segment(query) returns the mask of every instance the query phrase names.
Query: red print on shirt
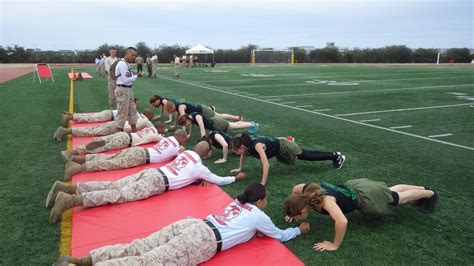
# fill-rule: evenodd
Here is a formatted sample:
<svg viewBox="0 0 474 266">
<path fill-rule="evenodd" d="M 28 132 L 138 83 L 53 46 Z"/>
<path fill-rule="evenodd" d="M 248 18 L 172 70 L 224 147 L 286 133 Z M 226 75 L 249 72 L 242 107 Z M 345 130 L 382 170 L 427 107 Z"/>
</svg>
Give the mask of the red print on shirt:
<svg viewBox="0 0 474 266">
<path fill-rule="evenodd" d="M 152 148 L 157 152 L 160 154 L 165 150 L 169 148 L 170 146 L 170 144 L 167 139 L 163 139 L 163 140 L 159 142 L 155 145 Z"/>
<path fill-rule="evenodd" d="M 213 215 L 215 221 L 224 226 L 226 226 L 228 221 L 229 222 L 236 218 L 242 213 L 242 209 L 247 209 L 245 210 L 251 211 L 252 209 L 244 204 L 239 203 L 241 202 L 236 201 L 231 204 L 224 210 L 223 215 Z"/>
</svg>

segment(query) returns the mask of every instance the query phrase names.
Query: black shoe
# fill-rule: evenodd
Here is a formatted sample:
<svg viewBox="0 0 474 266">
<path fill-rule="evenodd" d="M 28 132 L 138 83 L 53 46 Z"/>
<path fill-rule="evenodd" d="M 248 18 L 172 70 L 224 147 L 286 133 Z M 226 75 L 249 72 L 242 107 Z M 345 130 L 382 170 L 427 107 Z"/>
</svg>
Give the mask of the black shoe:
<svg viewBox="0 0 474 266">
<path fill-rule="evenodd" d="M 211 106 L 210 109 L 215 112 L 216 109 L 215 106 Z"/>
<path fill-rule="evenodd" d="M 425 200 L 421 208 L 422 212 L 427 213 L 433 213 L 436 209 L 439 198 L 439 193 L 435 191 L 433 191 L 434 193 L 434 195 L 428 199 Z"/>
<path fill-rule="evenodd" d="M 415 201 L 411 203 L 412 205 L 418 207 L 422 206 L 425 201 L 429 199 L 422 198 L 424 199 L 420 199 Z M 432 190 L 432 191 L 434 190 L 429 187 L 425 187 L 425 190 Z"/>
<path fill-rule="evenodd" d="M 333 167 L 337 170 L 341 169 L 345 161 L 345 156 L 343 155 L 339 152 L 337 152 L 338 157 L 333 161 Z"/>
</svg>

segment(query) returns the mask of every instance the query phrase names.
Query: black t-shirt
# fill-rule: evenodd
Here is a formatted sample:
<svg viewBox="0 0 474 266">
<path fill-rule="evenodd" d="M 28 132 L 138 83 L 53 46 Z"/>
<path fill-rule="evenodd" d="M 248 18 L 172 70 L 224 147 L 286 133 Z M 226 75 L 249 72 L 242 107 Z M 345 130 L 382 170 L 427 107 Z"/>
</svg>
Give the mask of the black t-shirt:
<svg viewBox="0 0 474 266">
<path fill-rule="evenodd" d="M 189 115 L 193 118 L 193 123 L 196 125 L 198 125 L 196 118 L 197 116 L 201 116 L 203 120 L 204 127 L 209 130 L 212 130 L 213 128 L 213 121 L 209 119 L 200 113 L 196 112 L 194 112 Z"/>
<path fill-rule="evenodd" d="M 227 143 L 228 144 L 229 144 L 231 139 L 232 139 L 232 136 L 226 133 L 217 131 L 213 131 L 209 132 L 209 137 L 211 141 L 211 143 L 214 147 L 218 149 L 222 149 L 223 148 L 219 142 L 215 139 L 215 135 L 218 134 L 222 136 Z"/>
<path fill-rule="evenodd" d="M 321 186 L 320 193 L 321 195 L 325 195 L 332 196 L 336 198 L 336 203 L 339 207 L 343 213 L 349 213 L 353 211 L 357 208 L 357 200 L 358 198 L 356 193 L 351 189 L 343 185 L 334 185 L 330 183 L 326 182 L 321 182 L 320 185 Z M 328 214 L 327 210 L 321 209 L 320 213 L 324 214 Z M 304 192 L 309 184 L 305 184 L 302 192 Z"/>
<path fill-rule="evenodd" d="M 277 154 L 279 152 L 280 148 L 280 144 L 278 139 L 274 137 L 263 136 L 255 135 L 247 135 L 250 137 L 251 141 L 250 145 L 248 149 L 249 153 L 253 156 L 259 159 L 260 159 L 260 157 L 258 153 L 255 149 L 255 147 L 258 143 L 262 143 L 264 146 L 265 153 L 267 157 L 267 158 L 271 158 Z"/>
<path fill-rule="evenodd" d="M 202 109 L 201 105 L 197 105 L 186 102 L 177 102 L 179 103 L 175 103 L 177 113 L 178 111 L 179 113 L 179 106 L 181 105 L 185 105 L 186 107 L 185 112 L 186 114 L 190 114 L 195 112 L 200 113 L 202 113 Z"/>
</svg>

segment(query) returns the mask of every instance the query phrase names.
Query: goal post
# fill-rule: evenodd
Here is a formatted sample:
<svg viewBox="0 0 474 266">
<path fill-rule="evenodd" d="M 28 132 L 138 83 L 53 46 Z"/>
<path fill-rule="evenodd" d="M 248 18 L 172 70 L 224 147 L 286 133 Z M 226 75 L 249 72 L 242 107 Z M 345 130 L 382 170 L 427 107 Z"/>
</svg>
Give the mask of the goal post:
<svg viewBox="0 0 474 266">
<path fill-rule="evenodd" d="M 251 56 L 251 64 L 254 65 L 262 63 L 267 64 L 294 64 L 295 62 L 294 53 L 293 49 L 284 49 L 280 50 L 274 49 L 253 49 Z"/>
</svg>

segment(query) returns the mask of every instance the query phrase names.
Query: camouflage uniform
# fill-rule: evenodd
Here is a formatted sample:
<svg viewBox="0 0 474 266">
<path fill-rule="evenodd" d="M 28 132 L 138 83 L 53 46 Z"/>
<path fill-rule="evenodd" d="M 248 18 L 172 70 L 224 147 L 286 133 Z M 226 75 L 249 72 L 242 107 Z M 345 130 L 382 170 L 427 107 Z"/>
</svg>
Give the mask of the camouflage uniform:
<svg viewBox="0 0 474 266">
<path fill-rule="evenodd" d="M 162 194 L 166 189 L 166 185 L 163 177 L 156 168 L 146 168 L 146 169 L 113 182 L 109 181 L 104 181 L 77 183 L 77 187 L 76 194 L 83 196 L 83 207 L 94 207 L 109 204 L 114 204 L 144 199 L 155 195 Z"/>
<path fill-rule="evenodd" d="M 98 126 L 92 127 L 84 127 L 72 128 L 72 135 L 77 136 L 103 136 L 110 135 L 119 131 L 121 131 L 117 128 L 117 124 L 115 121 L 111 121 L 104 124 Z"/>
<path fill-rule="evenodd" d="M 87 172 L 107 170 L 123 169 L 137 166 L 142 165 L 147 163 L 147 149 L 142 147 L 131 147 L 123 150 L 116 154 L 89 154 L 85 156 L 85 163 L 84 165 Z"/>
<path fill-rule="evenodd" d="M 109 135 L 97 138 L 94 139 L 93 142 L 104 141 L 105 145 L 102 146 L 92 150 L 88 150 L 84 147 L 86 146 L 81 146 L 77 147 L 77 149 L 81 154 L 86 153 L 98 153 L 106 151 L 129 147 L 130 143 L 130 136 L 128 133 L 124 132 L 118 132 L 111 135 Z"/>
<path fill-rule="evenodd" d="M 109 74 L 108 77 L 108 97 L 109 105 L 112 107 L 116 107 L 116 103 L 115 88 L 117 87 L 116 80 L 112 79 Z"/>
<path fill-rule="evenodd" d="M 124 127 L 126 121 L 128 121 L 130 125 L 136 125 L 137 121 L 137 113 L 136 106 L 134 100 L 134 94 L 132 88 L 128 88 L 124 87 L 116 86 L 115 91 L 116 100 L 117 104 L 117 109 L 118 111 L 115 119 L 117 122 L 117 127 L 122 128 Z"/>
<path fill-rule="evenodd" d="M 128 244 L 119 244 L 107 246 L 95 249 L 90 252 L 92 259 L 93 265 L 195 265 L 207 261 L 215 255 L 217 248 L 217 242 L 213 231 L 202 219 L 183 219 L 166 226 L 145 238 L 135 240 Z"/>
<path fill-rule="evenodd" d="M 105 111 L 90 113 L 73 113 L 73 120 L 77 122 L 89 122 L 87 123 L 94 122 L 105 122 L 113 120 L 113 115 L 111 110 L 103 110 Z"/>
</svg>

